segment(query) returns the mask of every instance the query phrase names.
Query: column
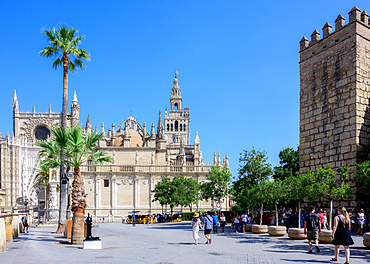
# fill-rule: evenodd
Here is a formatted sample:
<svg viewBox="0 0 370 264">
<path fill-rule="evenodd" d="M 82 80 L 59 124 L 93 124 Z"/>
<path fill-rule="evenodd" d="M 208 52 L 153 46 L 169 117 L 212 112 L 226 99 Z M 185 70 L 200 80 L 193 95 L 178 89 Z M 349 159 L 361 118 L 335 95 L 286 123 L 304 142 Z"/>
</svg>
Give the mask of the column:
<svg viewBox="0 0 370 264">
<path fill-rule="evenodd" d="M 116 212 L 117 204 L 117 181 L 116 176 L 112 176 L 111 183 L 111 213 L 113 216 L 117 214 Z"/>
<path fill-rule="evenodd" d="M 101 178 L 98 174 L 95 179 L 95 211 L 95 215 L 99 215 L 101 214 L 100 210 L 101 200 Z"/>
</svg>

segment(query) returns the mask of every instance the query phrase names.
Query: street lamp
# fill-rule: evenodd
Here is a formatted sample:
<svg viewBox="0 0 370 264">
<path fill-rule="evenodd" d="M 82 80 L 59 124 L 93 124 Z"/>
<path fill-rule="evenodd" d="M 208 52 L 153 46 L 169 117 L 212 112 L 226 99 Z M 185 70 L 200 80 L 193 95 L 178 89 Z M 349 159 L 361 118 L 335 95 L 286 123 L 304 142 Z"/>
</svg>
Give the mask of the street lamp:
<svg viewBox="0 0 370 264">
<path fill-rule="evenodd" d="M 69 172 L 67 178 L 66 176 L 67 180 L 66 182 L 67 184 L 67 219 L 70 220 L 71 218 L 71 196 L 70 191 L 69 178 L 72 178 L 73 176 L 73 172 Z"/>
</svg>

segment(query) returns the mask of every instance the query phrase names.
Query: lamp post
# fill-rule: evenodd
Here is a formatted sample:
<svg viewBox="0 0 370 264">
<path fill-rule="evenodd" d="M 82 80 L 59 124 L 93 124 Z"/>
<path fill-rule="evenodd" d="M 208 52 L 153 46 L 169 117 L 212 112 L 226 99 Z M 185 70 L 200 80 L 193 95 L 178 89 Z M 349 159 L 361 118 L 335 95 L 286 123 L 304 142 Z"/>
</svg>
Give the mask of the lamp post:
<svg viewBox="0 0 370 264">
<path fill-rule="evenodd" d="M 70 216 L 72 216 L 71 211 L 71 195 L 70 193 L 71 189 L 70 191 L 69 179 L 73 177 L 73 172 L 69 172 L 67 178 L 66 182 L 67 184 L 67 218 L 69 221 L 72 217 Z"/>
</svg>

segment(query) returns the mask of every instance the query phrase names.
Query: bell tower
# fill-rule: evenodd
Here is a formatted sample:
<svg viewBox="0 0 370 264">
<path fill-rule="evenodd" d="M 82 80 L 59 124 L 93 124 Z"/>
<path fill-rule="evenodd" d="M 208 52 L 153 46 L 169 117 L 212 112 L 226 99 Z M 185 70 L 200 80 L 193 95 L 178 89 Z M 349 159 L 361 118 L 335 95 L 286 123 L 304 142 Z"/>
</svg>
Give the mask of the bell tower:
<svg viewBox="0 0 370 264">
<path fill-rule="evenodd" d="M 171 93 L 170 101 L 171 107 L 169 114 L 165 112 L 164 124 L 165 138 L 168 146 L 170 144 L 180 145 L 181 139 L 184 143 L 184 145 L 190 145 L 190 113 L 189 108 L 185 108 L 182 111 L 182 99 L 181 92 L 177 76 L 179 74 L 176 70 Z"/>
</svg>

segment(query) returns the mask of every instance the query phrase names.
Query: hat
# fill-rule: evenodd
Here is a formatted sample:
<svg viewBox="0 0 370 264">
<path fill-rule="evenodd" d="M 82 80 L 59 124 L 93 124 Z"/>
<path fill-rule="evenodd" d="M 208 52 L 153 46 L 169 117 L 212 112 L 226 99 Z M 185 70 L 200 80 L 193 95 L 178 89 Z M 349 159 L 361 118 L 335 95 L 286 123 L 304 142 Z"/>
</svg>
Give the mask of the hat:
<svg viewBox="0 0 370 264">
<path fill-rule="evenodd" d="M 199 217 L 199 213 L 194 213 L 193 218 L 195 218 Z"/>
</svg>

